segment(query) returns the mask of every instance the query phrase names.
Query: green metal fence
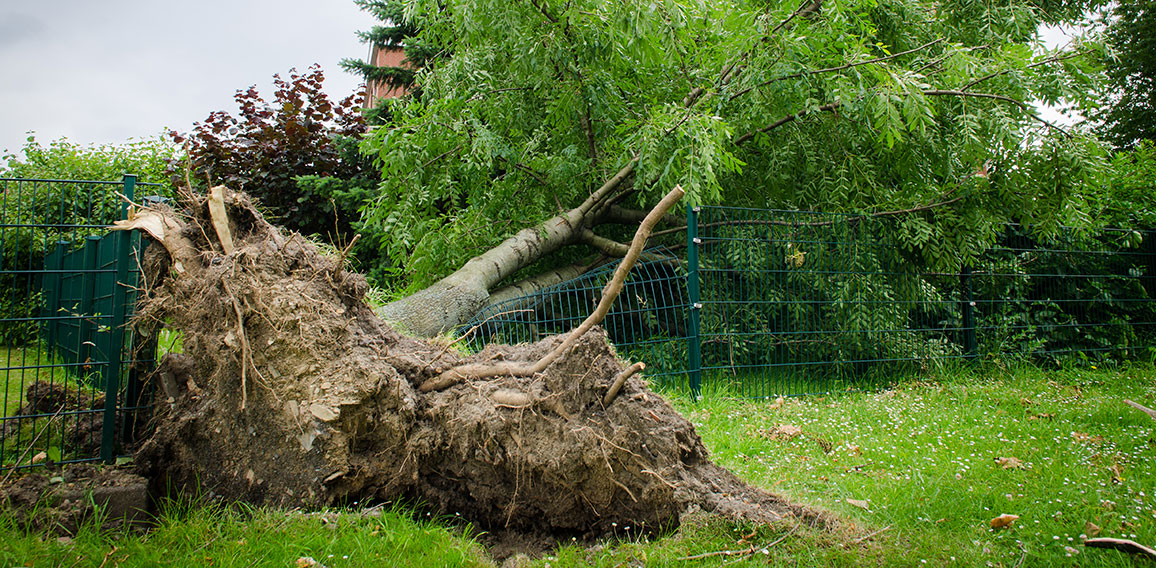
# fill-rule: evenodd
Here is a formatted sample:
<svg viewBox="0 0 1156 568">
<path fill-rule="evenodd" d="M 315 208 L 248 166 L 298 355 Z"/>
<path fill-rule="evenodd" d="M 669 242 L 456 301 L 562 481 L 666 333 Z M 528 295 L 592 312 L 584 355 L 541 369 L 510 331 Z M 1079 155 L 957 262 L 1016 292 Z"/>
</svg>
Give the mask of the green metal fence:
<svg viewBox="0 0 1156 568">
<path fill-rule="evenodd" d="M 885 380 L 924 371 L 934 365 L 981 356 L 1024 357 L 1039 361 L 1075 357 L 1094 360 L 1151 357 L 1156 343 L 1156 305 L 1153 301 L 1156 233 L 1132 230 L 1073 231 L 1064 228 L 1045 238 L 1029 228 L 1009 224 L 998 242 L 970 267 L 946 273 L 927 268 L 924 251 L 904 241 L 904 220 L 806 212 L 707 207 L 690 211 L 689 218 L 695 230 L 687 243 L 699 263 L 689 271 L 698 275 L 697 344 L 701 346 L 701 359 L 688 362 L 690 376 L 725 383 L 743 395 L 756 397 L 833 391 L 874 386 Z"/>
<path fill-rule="evenodd" d="M 928 268 L 923 251 L 904 242 L 904 220 L 808 212 L 716 207 L 690 209 L 685 256 L 661 251 L 661 263 L 640 265 L 605 325 L 621 355 L 647 363 L 651 380 L 697 393 L 707 384 L 747 397 L 769 397 L 877 387 L 884 381 L 923 372 L 934 366 L 988 356 L 1023 357 L 1038 361 L 1152 358 L 1156 352 L 1156 233 L 1136 230 L 1058 231 L 1045 239 L 1029 228 L 1008 225 L 998 243 L 971 266 L 947 272 Z M 580 279 L 488 308 L 462 330 L 473 330 L 470 344 L 476 349 L 490 341 L 524 341 L 570 329 L 590 312 L 613 268 L 613 264 Z"/>
<path fill-rule="evenodd" d="M 132 440 L 143 395 L 142 377 L 151 368 L 156 346 L 134 335 L 126 324 L 133 313 L 139 276 L 138 255 L 144 243 L 136 232 L 108 232 L 110 225 L 127 214 L 129 200 L 162 192 L 159 185 L 138 183 L 130 174 L 117 182 L 0 178 L 0 350 L 4 411 L 0 421 L 0 468 L 26 467 L 49 461 L 64 463 L 115 459 Z"/>
</svg>

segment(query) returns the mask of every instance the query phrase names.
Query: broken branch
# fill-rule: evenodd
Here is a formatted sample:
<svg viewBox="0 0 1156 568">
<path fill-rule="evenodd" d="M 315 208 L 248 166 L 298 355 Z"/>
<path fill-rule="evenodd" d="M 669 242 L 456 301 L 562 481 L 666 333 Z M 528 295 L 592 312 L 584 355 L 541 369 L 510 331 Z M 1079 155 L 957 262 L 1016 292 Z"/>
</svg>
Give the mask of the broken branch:
<svg viewBox="0 0 1156 568">
<path fill-rule="evenodd" d="M 1152 418 L 1156 420 L 1156 410 L 1152 409 L 1130 400 L 1126 399 L 1125 398 L 1124 403 L 1129 405 L 1145 413 Z"/>
</svg>

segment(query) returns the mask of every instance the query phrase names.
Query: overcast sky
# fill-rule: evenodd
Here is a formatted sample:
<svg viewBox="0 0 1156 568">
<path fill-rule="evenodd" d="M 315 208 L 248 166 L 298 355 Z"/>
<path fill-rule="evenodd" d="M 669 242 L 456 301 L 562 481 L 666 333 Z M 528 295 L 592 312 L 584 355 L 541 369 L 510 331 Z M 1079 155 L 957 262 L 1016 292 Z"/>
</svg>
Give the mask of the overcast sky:
<svg viewBox="0 0 1156 568">
<path fill-rule="evenodd" d="M 31 129 L 42 144 L 63 136 L 80 143 L 119 143 L 131 138 L 151 137 L 168 128 L 186 131 L 214 110 L 236 111 L 234 92 L 255 84 L 267 100 L 272 93 L 271 76 L 319 63 L 326 73 L 325 92 L 337 100 L 357 90 L 361 80 L 339 69 L 338 62 L 345 57 L 365 58 L 368 49 L 355 35 L 375 24 L 373 18 L 357 9 L 352 0 L 209 0 L 172 2 L 164 0 L 4 0 L 0 2 L 0 151 L 18 152 Z"/>
</svg>

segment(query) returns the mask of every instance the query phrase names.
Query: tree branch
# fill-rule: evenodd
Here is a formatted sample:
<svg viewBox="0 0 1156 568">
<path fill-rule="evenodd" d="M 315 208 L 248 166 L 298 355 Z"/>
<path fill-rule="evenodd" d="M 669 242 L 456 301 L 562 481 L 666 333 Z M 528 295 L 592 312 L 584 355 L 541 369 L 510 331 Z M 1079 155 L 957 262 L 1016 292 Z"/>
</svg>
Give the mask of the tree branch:
<svg viewBox="0 0 1156 568">
<path fill-rule="evenodd" d="M 623 258 L 628 252 L 630 247 L 624 244 L 605 237 L 601 237 L 588 228 L 581 230 L 580 237 L 581 241 L 593 247 L 608 256 Z"/>
<path fill-rule="evenodd" d="M 549 286 L 577 278 L 590 269 L 593 263 L 583 263 L 581 264 L 574 264 L 544 272 L 514 283 L 494 291 L 486 301 L 486 305 L 492 305 L 523 296 Z"/>
<path fill-rule="evenodd" d="M 759 133 L 765 133 L 797 119 L 809 112 L 805 110 L 792 114 L 788 115 L 768 125 L 757 130 L 748 132 L 735 140 L 734 144 L 739 145 L 751 139 Z M 829 103 L 818 107 L 817 111 L 829 112 L 838 108 L 841 103 Z"/>
<path fill-rule="evenodd" d="M 839 71 L 859 66 L 886 61 L 892 59 L 905 55 L 921 51 L 946 40 L 943 38 L 939 38 L 916 48 L 886 56 L 868 60 L 846 64 L 839 66 L 810 71 L 805 71 L 771 79 L 741 90 L 731 96 L 729 100 L 733 100 L 738 97 L 750 91 L 770 84 L 775 82 L 824 73 Z"/>
<path fill-rule="evenodd" d="M 604 224 L 637 225 L 645 218 L 648 213 L 647 211 L 626 208 L 616 205 L 612 205 L 606 209 L 596 220 L 597 224 Z M 668 225 L 676 225 L 685 220 L 681 217 L 673 214 L 667 214 L 662 218 L 661 222 Z"/>
<path fill-rule="evenodd" d="M 1062 133 L 1070 137 L 1073 135 L 1061 127 L 1043 119 L 1031 112 L 1032 107 L 1028 104 L 1008 96 L 988 93 L 981 93 L 958 90 L 933 89 L 920 91 L 924 96 L 949 96 L 993 99 L 1014 104 L 1027 111 L 1029 117 L 1042 123 L 1046 126 Z M 756 130 L 749 131 L 735 140 L 734 145 L 740 145 L 760 133 L 765 133 L 806 115 L 810 111 L 804 110 L 786 116 L 768 125 Z M 818 107 L 815 111 L 829 112 L 838 108 L 842 103 L 829 103 Z"/>
<path fill-rule="evenodd" d="M 1007 96 L 988 93 L 981 93 L 959 90 L 927 90 L 921 92 L 927 96 L 951 96 L 964 97 L 985 98 L 1009 102 L 1018 106 L 1027 112 L 1028 116 L 1046 126 L 1063 134 L 1068 137 L 1074 136 L 1063 128 L 1055 124 L 1040 117 L 1033 112 L 1033 107 L 1022 101 Z"/>
<path fill-rule="evenodd" d="M 1063 55 L 1058 55 L 1027 65 L 1023 69 L 1031 69 L 1043 65 L 1063 61 L 1085 55 L 1090 52 L 1086 51 L 1079 51 Z M 965 90 L 975 85 L 986 81 L 995 77 L 1005 75 L 1017 69 L 1004 69 L 973 80 L 959 88 Z"/>
</svg>

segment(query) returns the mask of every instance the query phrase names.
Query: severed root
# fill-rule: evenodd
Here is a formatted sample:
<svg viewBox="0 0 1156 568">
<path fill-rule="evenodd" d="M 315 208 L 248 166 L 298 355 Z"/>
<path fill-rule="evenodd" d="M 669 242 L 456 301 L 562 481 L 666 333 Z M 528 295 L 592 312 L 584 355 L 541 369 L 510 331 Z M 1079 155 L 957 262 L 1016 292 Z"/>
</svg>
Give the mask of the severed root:
<svg viewBox="0 0 1156 568">
<path fill-rule="evenodd" d="M 623 288 L 626 277 L 638 259 L 653 228 L 662 218 L 686 193 L 680 186 L 675 186 L 652 210 L 641 223 L 631 243 L 629 250 L 616 270 L 613 277 L 603 289 L 602 296 L 594 312 L 575 329 L 568 333 L 564 341 L 535 363 L 513 362 L 462 365 L 448 370 L 426 381 L 419 388 L 423 392 L 439 391 L 459 383 L 467 378 L 484 378 L 507 375 L 512 376 L 529 376 L 543 371 L 547 366 L 572 347 L 576 341 L 592 327 L 603 320 Z"/>
<path fill-rule="evenodd" d="M 603 406 L 609 406 L 617 396 L 628 378 L 645 369 L 645 364 L 641 362 L 636 362 L 620 373 L 613 382 L 603 399 Z"/>
<path fill-rule="evenodd" d="M 211 188 L 207 201 L 212 223 L 223 250 L 225 254 L 231 254 L 234 249 L 234 245 L 229 225 L 224 199 L 224 192 L 226 187 L 218 185 Z"/>
</svg>

